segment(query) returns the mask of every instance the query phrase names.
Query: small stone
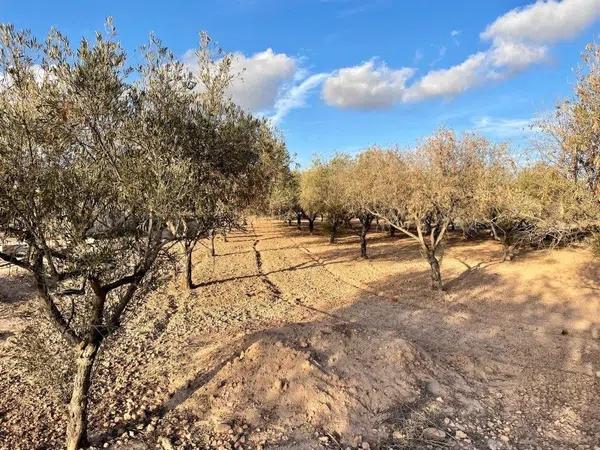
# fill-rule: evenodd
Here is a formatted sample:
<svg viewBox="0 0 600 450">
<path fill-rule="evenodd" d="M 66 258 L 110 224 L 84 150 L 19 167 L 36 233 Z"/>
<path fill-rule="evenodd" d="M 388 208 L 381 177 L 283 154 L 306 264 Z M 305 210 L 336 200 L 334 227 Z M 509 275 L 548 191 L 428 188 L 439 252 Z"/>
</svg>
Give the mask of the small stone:
<svg viewBox="0 0 600 450">
<path fill-rule="evenodd" d="M 443 390 L 437 380 L 431 379 L 433 380 L 428 381 L 426 386 L 429 393 L 433 395 L 434 397 L 438 397 L 442 395 L 443 394 Z"/>
<path fill-rule="evenodd" d="M 163 450 L 174 450 L 173 444 L 171 442 L 167 437 L 162 436 L 160 437 L 159 437 L 157 441 L 160 446 L 161 446 Z"/>
<path fill-rule="evenodd" d="M 597 370 L 595 374 L 597 378 L 600 378 L 600 370 L 598 372 Z"/>
<path fill-rule="evenodd" d="M 437 441 L 445 439 L 446 435 L 446 433 L 442 430 L 432 427 L 428 427 L 430 428 L 425 428 L 422 433 L 424 438 L 428 440 L 433 440 Z"/>
<path fill-rule="evenodd" d="M 232 428 L 229 424 L 225 423 L 221 423 L 217 425 L 214 430 L 217 433 L 227 433 L 231 431 L 233 429 Z"/>
<path fill-rule="evenodd" d="M 370 450 L 370 448 L 371 448 L 369 443 L 367 442 L 362 442 L 361 447 L 364 450 Z"/>
<path fill-rule="evenodd" d="M 468 435 L 464 432 L 461 430 L 457 430 L 455 434 L 455 438 L 458 439 L 467 439 L 468 437 Z"/>
<path fill-rule="evenodd" d="M 600 328 L 592 328 L 591 333 L 592 338 L 595 339 L 600 339 Z"/>
<path fill-rule="evenodd" d="M 490 450 L 500 450 L 503 446 L 504 445 L 500 442 L 494 439 L 488 439 L 487 441 L 487 445 Z"/>
<path fill-rule="evenodd" d="M 392 438 L 395 440 L 400 440 L 404 439 L 404 434 L 400 431 L 397 430 L 392 433 Z"/>
<path fill-rule="evenodd" d="M 500 435 L 500 440 L 506 443 L 508 443 L 510 439 L 509 438 L 508 436 L 504 435 Z"/>
<path fill-rule="evenodd" d="M 323 443 L 327 443 L 329 440 L 330 439 L 326 436 L 320 436 L 318 439 L 319 441 Z"/>
</svg>

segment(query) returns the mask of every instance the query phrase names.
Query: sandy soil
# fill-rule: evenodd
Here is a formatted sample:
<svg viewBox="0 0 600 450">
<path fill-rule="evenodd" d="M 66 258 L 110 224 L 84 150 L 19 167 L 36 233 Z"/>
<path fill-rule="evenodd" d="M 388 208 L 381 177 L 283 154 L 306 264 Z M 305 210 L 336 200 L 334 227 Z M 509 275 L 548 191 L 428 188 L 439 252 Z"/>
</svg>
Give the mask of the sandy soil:
<svg viewBox="0 0 600 450">
<path fill-rule="evenodd" d="M 344 235 L 332 246 L 325 237 L 266 219 L 255 219 L 246 232 L 238 232 L 217 244 L 217 256 L 211 259 L 201 247 L 197 252 L 194 276 L 199 287 L 189 292 L 174 283 L 139 304 L 120 332 L 108 341 L 98 359 L 93 384 L 91 414 L 92 437 L 97 448 L 132 449 L 159 448 L 266 448 L 289 449 L 328 448 L 462 448 L 517 449 L 557 448 L 600 449 L 600 439 L 600 296 L 600 264 L 584 248 L 529 252 L 512 262 L 500 263 L 500 248 L 493 241 L 466 241 L 453 236 L 442 265 L 447 294 L 430 292 L 428 269 L 411 240 L 371 233 L 368 260 L 360 260 L 357 236 Z M 36 322 L 34 294 L 28 276 L 6 267 L 0 273 L 0 415 L 0 449 L 61 449 L 68 385 L 57 395 L 53 386 L 62 380 L 68 361 L 54 336 L 41 363 L 22 366 L 18 343 L 30 323 L 35 323 L 35 335 L 49 340 L 45 324 Z"/>
</svg>

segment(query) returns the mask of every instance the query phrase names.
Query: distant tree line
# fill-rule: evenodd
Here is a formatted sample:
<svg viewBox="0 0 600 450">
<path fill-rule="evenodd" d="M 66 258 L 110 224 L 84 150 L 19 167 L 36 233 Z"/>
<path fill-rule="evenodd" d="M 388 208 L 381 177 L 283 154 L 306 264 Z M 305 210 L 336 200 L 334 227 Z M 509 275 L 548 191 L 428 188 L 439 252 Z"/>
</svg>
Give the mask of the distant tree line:
<svg viewBox="0 0 600 450">
<path fill-rule="evenodd" d="M 526 165 L 518 164 L 506 145 L 493 143 L 476 133 L 466 133 L 460 136 L 450 129 L 442 129 L 422 141 L 416 148 L 407 150 L 371 147 L 354 156 L 339 153 L 328 160 L 316 159 L 311 166 L 278 183 L 272 191 L 271 211 L 291 223 L 293 217 L 304 217 L 308 222 L 308 229 L 312 234 L 316 217 L 322 216 L 329 232 L 331 244 L 341 226 L 357 232 L 360 238 L 360 256 L 367 258 L 367 236 L 374 220 L 381 221 L 393 232 L 398 231 L 418 243 L 424 258 L 430 264 L 433 289 L 443 288 L 440 265 L 449 229 L 460 229 L 467 239 L 485 231 L 503 244 L 505 259 L 512 259 L 518 249 L 525 246 L 553 246 L 565 244 L 587 237 L 599 249 L 600 207 L 600 45 L 589 45 L 583 56 L 584 65 L 580 71 L 574 97 L 558 106 L 554 115 L 535 124 L 546 135 L 541 153 L 534 163 Z M 358 226 L 352 225 L 352 220 L 358 221 Z"/>
</svg>

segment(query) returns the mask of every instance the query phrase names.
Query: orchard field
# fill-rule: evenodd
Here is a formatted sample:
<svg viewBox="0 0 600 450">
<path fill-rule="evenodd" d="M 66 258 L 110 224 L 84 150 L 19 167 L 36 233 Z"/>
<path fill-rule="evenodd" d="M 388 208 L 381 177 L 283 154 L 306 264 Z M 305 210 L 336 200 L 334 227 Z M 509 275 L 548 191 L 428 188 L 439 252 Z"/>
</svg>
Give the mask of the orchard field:
<svg viewBox="0 0 600 450">
<path fill-rule="evenodd" d="M 216 240 L 216 257 L 198 248 L 193 273 L 200 285 L 190 292 L 175 280 L 151 296 L 138 315 L 127 319 L 116 340 L 108 341 L 99 358 L 91 394 L 90 433 L 97 446 L 117 449 L 172 448 L 592 448 L 600 441 L 599 381 L 596 372 L 600 366 L 598 279 L 600 265 L 586 248 L 532 251 L 511 262 L 501 262 L 502 247 L 492 240 L 465 241 L 457 232 L 450 237 L 452 245 L 444 259 L 447 293 L 431 292 L 428 266 L 411 240 L 374 231 L 368 259 L 359 258 L 357 237 L 345 232 L 333 246 L 317 222 L 315 235 L 273 219 L 252 218 L 246 229 Z M 58 448 L 63 440 L 65 403 L 34 380 L 57 377 L 58 366 L 38 364 L 31 382 L 10 342 L 15 333 L 30 325 L 36 307 L 30 277 L 15 269 L 3 269 L 0 311 L 1 360 L 0 441 L 5 449 Z"/>
</svg>

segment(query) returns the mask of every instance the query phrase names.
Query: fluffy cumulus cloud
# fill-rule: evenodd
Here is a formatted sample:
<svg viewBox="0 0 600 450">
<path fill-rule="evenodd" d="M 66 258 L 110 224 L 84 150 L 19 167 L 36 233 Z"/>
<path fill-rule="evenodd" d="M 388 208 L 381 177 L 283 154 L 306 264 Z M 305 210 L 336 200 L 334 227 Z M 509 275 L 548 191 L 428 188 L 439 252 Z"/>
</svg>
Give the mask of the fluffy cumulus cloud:
<svg viewBox="0 0 600 450">
<path fill-rule="evenodd" d="M 270 109 L 274 104 L 278 95 L 284 84 L 293 79 L 298 69 L 297 60 L 283 53 L 276 53 L 270 48 L 264 51 L 256 53 L 250 56 L 237 52 L 232 55 L 231 72 L 236 75 L 229 88 L 228 93 L 233 101 L 244 109 L 255 112 Z M 192 71 L 196 70 L 197 64 L 195 50 L 190 50 L 183 55 L 183 62 L 189 66 Z"/>
<path fill-rule="evenodd" d="M 241 74 L 238 78 L 234 79 L 229 90 L 232 99 L 240 106 L 251 111 L 262 111 L 272 108 L 284 84 L 292 80 L 298 69 L 297 60 L 283 53 L 275 53 L 271 48 L 248 57 L 240 53 L 234 53 L 232 63 L 232 72 Z"/>
<path fill-rule="evenodd" d="M 328 74 L 319 74 L 311 75 L 301 67 L 298 59 L 283 53 L 277 53 L 269 48 L 264 51 L 248 56 L 238 52 L 232 54 L 231 74 L 236 75 L 229 86 L 227 93 L 233 102 L 246 110 L 269 117 L 274 124 L 280 123 L 288 113 L 294 109 L 304 106 L 308 95 L 324 81 Z M 182 60 L 194 71 L 197 66 L 195 51 L 190 50 L 184 54 Z"/>
<path fill-rule="evenodd" d="M 417 81 L 404 91 L 401 99 L 406 102 L 415 101 L 419 101 L 431 97 L 455 95 L 465 91 L 479 84 L 489 77 L 489 70 L 487 66 L 487 53 L 480 52 L 473 55 L 460 64 L 444 69 L 431 71 Z"/>
<path fill-rule="evenodd" d="M 571 38 L 573 37 L 600 17 L 600 0 L 566 0 L 560 1 L 550 0 L 548 1 L 539 1 L 523 8 L 514 9 L 500 17 L 487 27 L 485 31 L 481 34 L 482 38 L 495 41 L 524 42 L 542 44 L 548 44 Z"/>
<path fill-rule="evenodd" d="M 360 65 L 341 69 L 327 78 L 323 86 L 322 95 L 327 104 L 342 108 L 351 108 L 368 109 L 389 107 L 400 101 L 405 89 L 406 81 L 415 73 L 413 68 L 391 69 L 384 64 L 371 60 Z"/>
<path fill-rule="evenodd" d="M 506 78 L 534 64 L 544 61 L 548 57 L 549 45 L 574 36 L 590 25 L 600 17 L 600 0 L 541 0 L 529 6 L 512 10 L 498 18 L 481 33 L 481 38 L 490 44 L 487 50 L 473 54 L 460 64 L 442 70 L 432 70 L 406 87 L 406 82 L 414 73 L 413 69 L 402 68 L 397 70 L 388 67 L 382 62 L 377 68 L 372 61 L 358 66 L 340 69 L 324 82 L 323 97 L 328 105 L 343 108 L 386 108 L 398 103 L 420 101 L 430 98 L 456 95 L 490 81 Z M 459 33 L 452 32 L 453 37 Z"/>
</svg>

